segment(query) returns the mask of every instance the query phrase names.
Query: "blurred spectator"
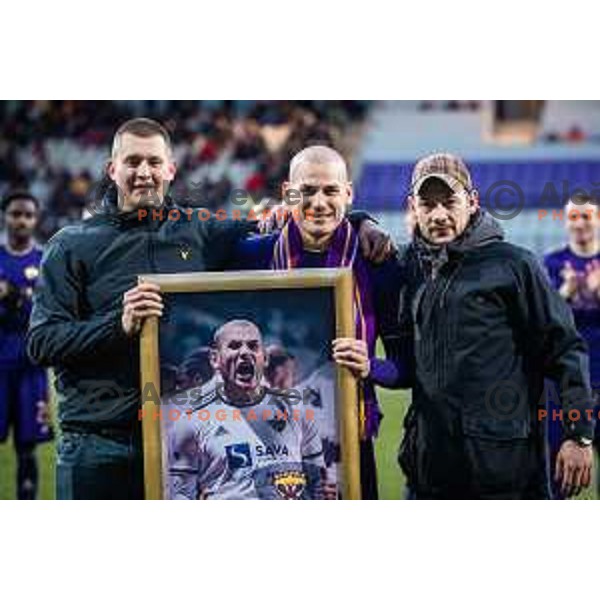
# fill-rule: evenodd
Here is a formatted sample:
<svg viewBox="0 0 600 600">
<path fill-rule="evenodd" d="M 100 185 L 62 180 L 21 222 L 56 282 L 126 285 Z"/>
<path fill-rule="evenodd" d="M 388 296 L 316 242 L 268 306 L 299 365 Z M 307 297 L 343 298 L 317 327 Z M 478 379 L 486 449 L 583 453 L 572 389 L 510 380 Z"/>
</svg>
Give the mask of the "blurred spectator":
<svg viewBox="0 0 600 600">
<path fill-rule="evenodd" d="M 566 135 L 566 139 L 568 142 L 577 143 L 584 141 L 586 137 L 584 131 L 577 125 L 573 125 L 569 130 Z"/>
<path fill-rule="evenodd" d="M 186 390 L 192 388 L 198 387 L 210 380 L 213 375 L 213 370 L 210 361 L 210 349 L 207 347 L 200 347 L 187 356 L 177 370 L 176 385 L 176 390 Z"/>
<path fill-rule="evenodd" d="M 432 111 L 439 110 L 468 112 L 469 111 L 475 112 L 480 110 L 482 105 L 482 101 L 472 100 L 460 100 L 438 101 L 425 100 L 419 102 L 418 108 L 422 111 Z"/>
<path fill-rule="evenodd" d="M 283 348 L 275 345 L 267 347 L 268 362 L 265 371 L 265 376 L 270 386 L 276 389 L 284 390 L 293 388 L 297 382 L 297 368 L 295 356 Z"/>
</svg>

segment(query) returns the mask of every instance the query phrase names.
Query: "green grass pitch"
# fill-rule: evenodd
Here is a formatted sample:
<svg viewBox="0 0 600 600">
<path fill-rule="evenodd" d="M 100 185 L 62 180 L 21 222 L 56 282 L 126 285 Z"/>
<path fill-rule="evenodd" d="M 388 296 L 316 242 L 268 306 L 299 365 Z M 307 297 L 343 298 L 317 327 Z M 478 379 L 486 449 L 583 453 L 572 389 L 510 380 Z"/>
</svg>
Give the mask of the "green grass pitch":
<svg viewBox="0 0 600 600">
<path fill-rule="evenodd" d="M 385 499 L 399 499 L 404 497 L 405 489 L 405 482 L 403 474 L 397 463 L 397 452 L 402 432 L 402 424 L 409 400 L 409 394 L 403 391 L 379 390 L 379 397 L 384 415 L 379 437 L 376 443 L 376 450 L 380 498 Z M 38 447 L 40 475 L 40 499 L 54 499 L 55 456 L 54 443 L 47 443 Z M 15 498 L 15 460 L 14 451 L 11 443 L 0 444 L 0 499 L 8 499 Z M 595 499 L 593 491 L 586 491 L 578 498 L 585 499 Z"/>
<path fill-rule="evenodd" d="M 382 424 L 381 434 L 376 446 L 377 452 L 380 494 L 384 498 L 389 499 L 400 498 L 403 493 L 404 485 L 404 479 L 396 461 L 397 448 L 399 443 L 403 417 L 406 409 L 406 393 L 394 391 L 382 390 L 380 394 L 383 409 L 386 415 Z M 38 447 L 37 451 L 39 459 L 40 479 L 40 490 L 39 497 L 43 499 L 53 499 L 55 494 L 55 460 L 54 443 L 46 443 Z M 0 445 L 0 499 L 14 499 L 16 494 L 15 487 L 15 458 L 13 444 L 9 441 Z"/>
</svg>

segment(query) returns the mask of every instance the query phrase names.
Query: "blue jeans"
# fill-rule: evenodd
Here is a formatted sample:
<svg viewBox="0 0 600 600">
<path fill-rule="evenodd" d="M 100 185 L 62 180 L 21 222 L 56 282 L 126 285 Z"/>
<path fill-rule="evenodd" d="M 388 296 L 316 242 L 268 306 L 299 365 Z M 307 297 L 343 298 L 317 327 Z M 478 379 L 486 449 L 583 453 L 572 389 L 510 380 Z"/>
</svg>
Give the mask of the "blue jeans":
<svg viewBox="0 0 600 600">
<path fill-rule="evenodd" d="M 57 499 L 144 499 L 143 458 L 140 435 L 111 437 L 94 433 L 65 431 L 59 440 L 56 472 L 57 484 Z"/>
</svg>

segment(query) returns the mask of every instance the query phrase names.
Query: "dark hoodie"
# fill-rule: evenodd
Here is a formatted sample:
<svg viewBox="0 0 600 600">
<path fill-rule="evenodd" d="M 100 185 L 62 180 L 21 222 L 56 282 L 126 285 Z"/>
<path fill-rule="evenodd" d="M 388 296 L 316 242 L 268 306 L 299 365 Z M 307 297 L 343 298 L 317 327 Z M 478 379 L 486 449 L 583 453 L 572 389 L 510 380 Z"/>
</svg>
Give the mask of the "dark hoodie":
<svg viewBox="0 0 600 600">
<path fill-rule="evenodd" d="M 593 425 L 583 412 L 592 408 L 585 344 L 575 329 L 570 310 L 552 287 L 534 255 L 526 250 L 504 241 L 501 227 L 488 214 L 478 211 L 461 237 L 447 245 L 438 248 L 429 244 L 417 233 L 405 256 L 410 279 L 402 303 L 401 324 L 405 333 L 414 336 L 415 385 L 400 458 L 411 487 L 422 497 L 544 497 L 546 493 L 542 434 L 544 423 L 539 420 L 537 408 L 544 409 L 543 396 L 544 377 L 554 380 L 561 386 L 561 401 L 565 410 L 578 409 L 583 418 L 572 422 L 565 420 L 565 435 L 591 437 Z"/>
</svg>

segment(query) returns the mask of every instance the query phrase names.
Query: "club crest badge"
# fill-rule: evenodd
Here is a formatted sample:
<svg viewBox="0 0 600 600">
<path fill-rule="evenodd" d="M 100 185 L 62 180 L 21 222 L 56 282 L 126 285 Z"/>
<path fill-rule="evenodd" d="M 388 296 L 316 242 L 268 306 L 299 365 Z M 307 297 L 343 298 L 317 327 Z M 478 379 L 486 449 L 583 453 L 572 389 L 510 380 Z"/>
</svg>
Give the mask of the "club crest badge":
<svg viewBox="0 0 600 600">
<path fill-rule="evenodd" d="M 281 473 L 275 474 L 273 478 L 273 484 L 278 494 L 282 499 L 289 500 L 301 500 L 307 484 L 307 479 L 305 474 L 299 471 L 287 471 Z"/>
<path fill-rule="evenodd" d="M 191 259 L 192 249 L 188 246 L 181 246 L 178 250 L 178 252 L 182 260 L 186 261 Z"/>
<path fill-rule="evenodd" d="M 39 270 L 36 266 L 30 265 L 24 269 L 24 275 L 27 280 L 31 281 L 37 278 L 39 274 Z"/>
</svg>

